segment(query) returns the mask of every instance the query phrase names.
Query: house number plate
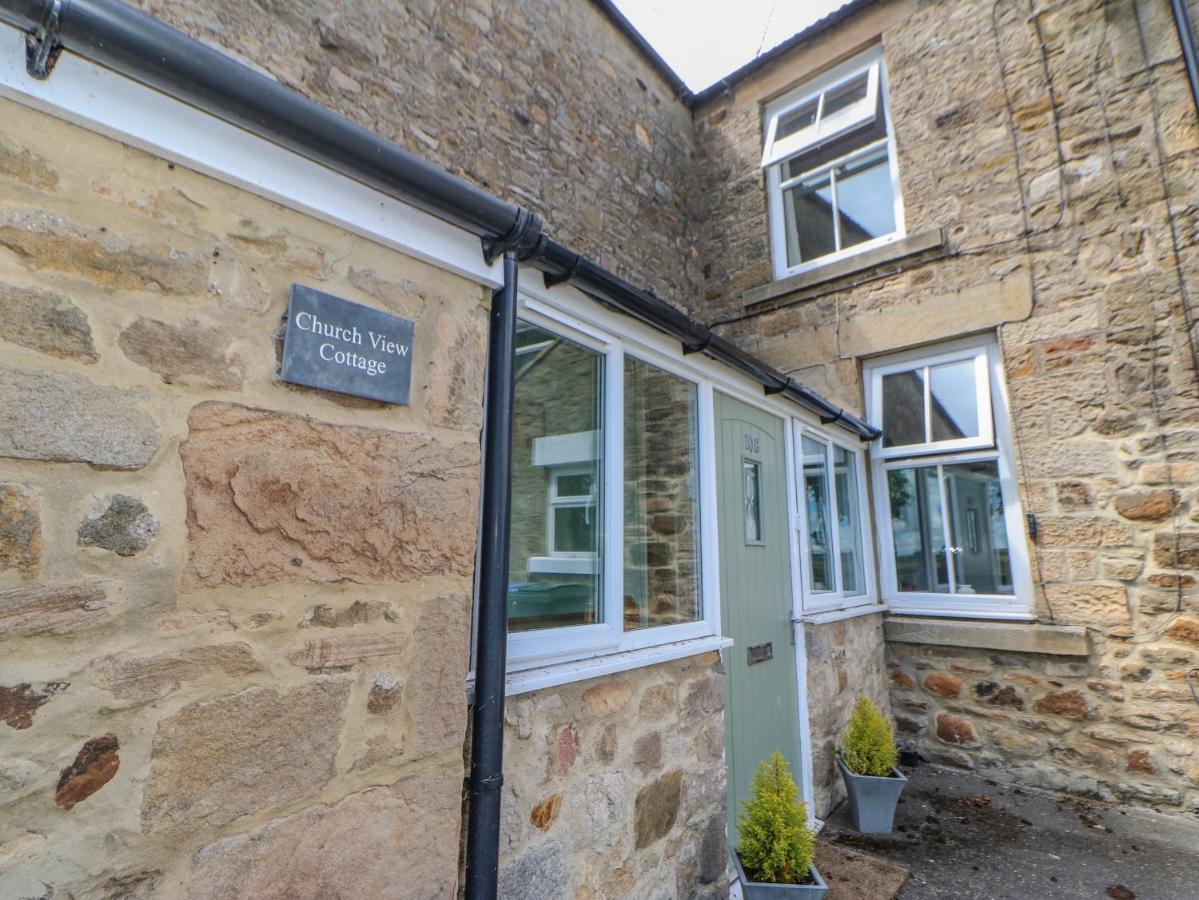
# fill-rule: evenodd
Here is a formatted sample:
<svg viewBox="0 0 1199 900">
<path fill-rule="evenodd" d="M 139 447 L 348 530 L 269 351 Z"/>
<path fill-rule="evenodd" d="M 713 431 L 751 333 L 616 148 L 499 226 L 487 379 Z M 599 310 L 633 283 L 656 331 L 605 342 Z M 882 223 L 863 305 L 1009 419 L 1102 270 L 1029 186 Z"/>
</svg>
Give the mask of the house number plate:
<svg viewBox="0 0 1199 900">
<path fill-rule="evenodd" d="M 752 665 L 771 660 L 773 655 L 772 642 L 760 644 L 747 647 L 747 664 Z"/>
</svg>

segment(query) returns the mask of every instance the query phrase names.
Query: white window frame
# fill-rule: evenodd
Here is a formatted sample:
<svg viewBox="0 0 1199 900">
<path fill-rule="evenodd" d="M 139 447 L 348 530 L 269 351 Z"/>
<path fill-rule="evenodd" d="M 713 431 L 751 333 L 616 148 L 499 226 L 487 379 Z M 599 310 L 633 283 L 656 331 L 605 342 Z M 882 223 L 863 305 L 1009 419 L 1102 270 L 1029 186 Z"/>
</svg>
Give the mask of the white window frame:
<svg viewBox="0 0 1199 900">
<path fill-rule="evenodd" d="M 697 370 L 654 349 L 583 322 L 548 305 L 522 297 L 519 314 L 521 320 L 599 353 L 604 357 L 602 428 L 603 453 L 596 499 L 601 531 L 599 559 L 560 556 L 537 557 L 530 561 L 534 570 L 562 572 L 564 565 L 590 565 L 601 570 L 600 623 L 514 632 L 508 636 L 508 669 L 509 673 L 556 664 L 719 635 L 719 588 L 715 582 L 716 525 L 712 385 Z M 626 349 L 628 355 L 696 385 L 697 410 L 697 484 L 699 488 L 698 531 L 701 617 L 697 621 L 624 631 L 624 395 L 623 386 Z"/>
<path fill-rule="evenodd" d="M 826 429 L 816 427 L 797 419 L 792 419 L 794 456 L 795 523 L 801 563 L 802 607 L 805 615 L 876 605 L 879 599 L 872 537 L 869 530 L 870 508 L 868 496 L 866 455 L 861 444 L 856 445 Z M 820 442 L 825 448 L 826 477 L 831 551 L 836 590 L 816 592 L 811 580 L 812 562 L 811 532 L 805 490 L 803 441 L 804 437 Z M 856 512 L 861 548 L 864 585 L 861 593 L 848 594 L 844 593 L 840 547 L 840 534 L 833 459 L 834 446 L 848 452 L 855 468 L 858 489 Z"/>
<path fill-rule="evenodd" d="M 878 426 L 881 420 L 881 375 L 913 368 L 926 360 L 962 359 L 964 353 L 982 360 L 986 377 L 979 382 L 988 388 L 988 408 L 993 429 L 993 443 L 987 448 L 972 447 L 946 453 L 946 445 L 960 442 L 941 442 L 933 452 L 923 448 L 904 448 L 901 453 L 883 452 L 880 437 L 871 449 L 871 470 L 882 595 L 892 614 L 1016 620 L 1034 619 L 1034 596 L 1023 512 L 1016 476 L 1006 388 L 998 347 L 993 336 L 987 334 L 864 363 L 864 379 L 867 385 L 867 416 L 870 423 Z M 942 466 L 977 461 L 997 462 L 1013 589 L 1012 595 L 921 592 L 900 592 L 898 588 L 887 472 L 897 468 Z M 945 496 L 941 496 L 943 527 L 949 529 Z M 947 533 L 945 541 L 947 548 L 951 545 Z"/>
<path fill-rule="evenodd" d="M 771 250 L 774 279 L 779 280 L 824 266 L 897 241 L 907 236 L 894 132 L 890 110 L 882 45 L 877 45 L 769 103 L 764 110 L 764 131 L 766 137 L 762 164 L 766 172 Z M 790 267 L 787 262 L 787 232 L 783 193 L 791 185 L 821 174 L 884 147 L 886 148 L 892 188 L 895 230 L 887 234 Z M 777 143 L 774 138 L 779 119 L 795 108 L 847 82 L 864 71 L 870 73 L 867 97 L 837 114 L 834 130 L 812 135 L 799 142 L 793 141 L 819 125 L 810 127 Z M 782 179 L 782 168 L 787 160 L 811 147 L 840 135 L 846 130 L 869 120 L 878 108 L 879 91 L 887 136 L 788 180 Z M 852 117 L 844 115 L 868 101 L 872 103 L 869 116 L 857 112 Z M 834 227 L 839 235 L 838 217 L 834 216 Z"/>
<path fill-rule="evenodd" d="M 939 455 L 966 450 L 991 448 L 995 445 L 994 414 L 989 372 L 990 355 L 985 345 L 966 343 L 957 349 L 910 357 L 887 364 L 871 364 L 870 400 L 869 407 L 877 411 L 879 422 L 872 419 L 870 423 L 882 428 L 882 383 L 885 376 L 922 369 L 924 382 L 924 415 L 926 439 L 923 443 L 883 448 L 881 441 L 874 453 L 881 459 L 927 455 Z M 937 366 L 966 361 L 974 362 L 975 400 L 979 423 L 979 435 L 950 440 L 932 441 L 931 390 L 929 370 Z"/>
</svg>

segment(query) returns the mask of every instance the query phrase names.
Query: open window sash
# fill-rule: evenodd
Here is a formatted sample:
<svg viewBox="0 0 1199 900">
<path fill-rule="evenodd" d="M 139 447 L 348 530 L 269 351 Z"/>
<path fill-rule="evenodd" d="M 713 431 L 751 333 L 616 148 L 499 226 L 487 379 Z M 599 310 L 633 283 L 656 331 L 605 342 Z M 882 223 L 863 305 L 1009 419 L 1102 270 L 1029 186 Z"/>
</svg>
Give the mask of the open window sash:
<svg viewBox="0 0 1199 900">
<path fill-rule="evenodd" d="M 821 89 L 809 92 L 794 102 L 780 103 L 768 112 L 765 146 L 761 166 L 766 168 L 872 122 L 879 113 L 878 95 L 880 75 L 878 59 Z"/>
</svg>

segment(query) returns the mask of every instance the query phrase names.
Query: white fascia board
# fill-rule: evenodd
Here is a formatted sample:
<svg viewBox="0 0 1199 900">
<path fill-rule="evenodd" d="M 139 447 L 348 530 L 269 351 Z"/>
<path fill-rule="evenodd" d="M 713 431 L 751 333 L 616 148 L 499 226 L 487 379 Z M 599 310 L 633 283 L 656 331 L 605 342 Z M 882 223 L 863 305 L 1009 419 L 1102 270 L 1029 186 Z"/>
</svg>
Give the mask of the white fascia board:
<svg viewBox="0 0 1199 900">
<path fill-rule="evenodd" d="M 50 78 L 39 82 L 25 72 L 25 37 L 20 31 L 0 24 L 0 95 L 204 174 L 485 285 L 497 288 L 503 281 L 499 262 L 489 266 L 483 261 L 479 240 L 468 232 L 200 110 L 68 52 L 63 52 Z"/>
</svg>

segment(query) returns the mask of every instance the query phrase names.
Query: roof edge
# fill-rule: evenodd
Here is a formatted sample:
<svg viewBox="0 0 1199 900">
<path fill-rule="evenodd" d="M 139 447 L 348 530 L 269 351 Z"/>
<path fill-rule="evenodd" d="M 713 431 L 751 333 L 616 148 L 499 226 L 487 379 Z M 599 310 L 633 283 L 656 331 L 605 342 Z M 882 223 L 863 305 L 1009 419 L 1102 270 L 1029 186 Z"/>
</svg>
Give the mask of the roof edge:
<svg viewBox="0 0 1199 900">
<path fill-rule="evenodd" d="M 592 0 L 592 4 L 632 43 L 656 72 L 669 86 L 677 99 L 681 100 L 687 108 L 692 108 L 692 101 L 695 95 L 682 79 L 624 14 L 620 11 L 612 0 Z"/>
</svg>

